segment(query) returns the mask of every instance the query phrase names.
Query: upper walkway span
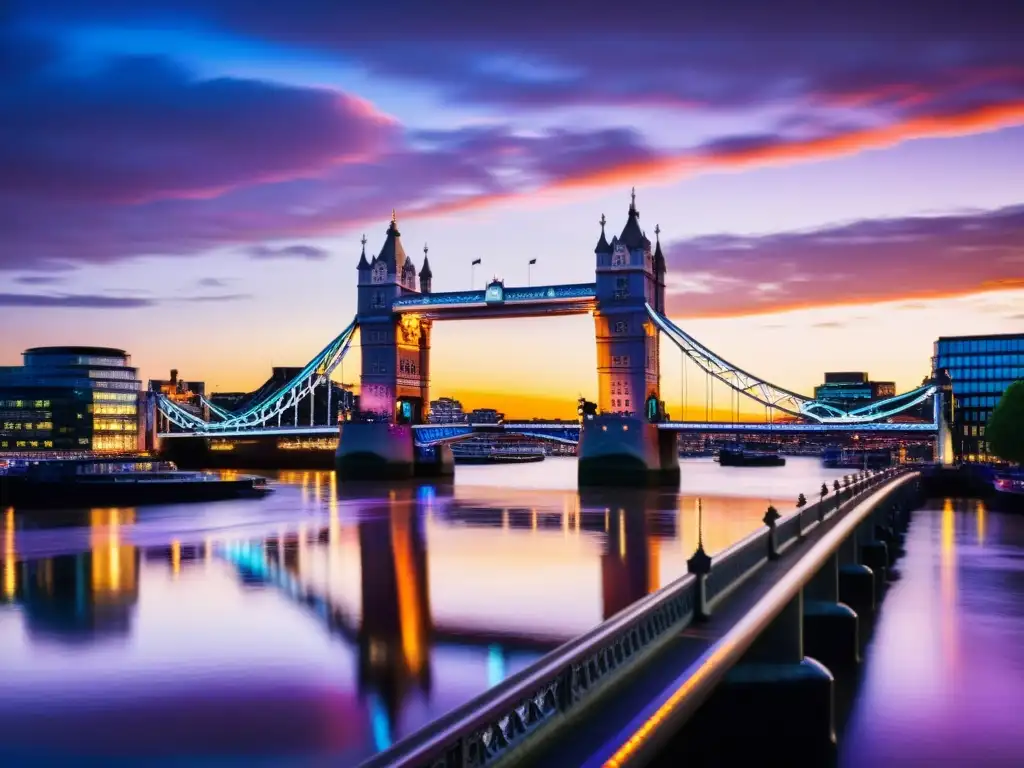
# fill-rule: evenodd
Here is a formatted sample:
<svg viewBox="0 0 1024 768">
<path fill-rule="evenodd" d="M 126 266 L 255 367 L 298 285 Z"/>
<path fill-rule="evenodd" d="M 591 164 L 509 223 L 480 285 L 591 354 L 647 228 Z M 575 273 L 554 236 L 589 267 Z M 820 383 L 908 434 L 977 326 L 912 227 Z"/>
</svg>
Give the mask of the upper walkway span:
<svg viewBox="0 0 1024 768">
<path fill-rule="evenodd" d="M 397 314 L 415 314 L 426 320 L 469 319 L 580 314 L 590 312 L 596 307 L 596 289 L 594 283 L 522 287 L 507 287 L 495 281 L 486 290 L 422 294 L 396 299 L 391 305 Z"/>
</svg>

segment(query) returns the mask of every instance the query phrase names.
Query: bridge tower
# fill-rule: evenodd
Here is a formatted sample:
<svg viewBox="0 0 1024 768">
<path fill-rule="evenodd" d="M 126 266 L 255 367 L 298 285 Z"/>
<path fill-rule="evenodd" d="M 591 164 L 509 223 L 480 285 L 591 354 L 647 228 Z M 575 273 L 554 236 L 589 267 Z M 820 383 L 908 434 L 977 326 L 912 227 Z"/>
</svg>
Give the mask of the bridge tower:
<svg viewBox="0 0 1024 768">
<path fill-rule="evenodd" d="M 362 357 L 361 372 L 360 412 L 357 418 L 342 425 L 336 463 L 342 477 L 363 478 L 412 475 L 414 461 L 411 425 L 422 421 L 429 403 L 429 377 L 430 323 L 412 314 L 397 315 L 393 310 L 393 302 L 400 297 L 430 292 L 432 276 L 424 247 L 424 264 L 418 280 L 416 267 L 404 251 L 394 211 L 381 250 L 372 260 L 367 260 L 365 235 L 362 240 L 363 250 L 358 263 L 357 313 Z"/>
<path fill-rule="evenodd" d="M 629 484 L 662 478 L 669 482 L 678 475 L 677 437 L 658 431 L 645 414 L 645 402 L 652 397 L 660 404 L 660 368 L 658 331 L 647 314 L 646 303 L 663 312 L 665 288 L 665 262 L 657 236 L 661 228 L 655 228 L 657 242 L 655 250 L 640 225 L 634 189 L 623 231 L 608 243 L 605 232 L 606 218 L 601 216 L 601 233 L 595 251 L 595 282 L 596 308 L 594 312 L 600 416 L 585 423 L 581 434 L 579 477 L 582 484 Z"/>
</svg>

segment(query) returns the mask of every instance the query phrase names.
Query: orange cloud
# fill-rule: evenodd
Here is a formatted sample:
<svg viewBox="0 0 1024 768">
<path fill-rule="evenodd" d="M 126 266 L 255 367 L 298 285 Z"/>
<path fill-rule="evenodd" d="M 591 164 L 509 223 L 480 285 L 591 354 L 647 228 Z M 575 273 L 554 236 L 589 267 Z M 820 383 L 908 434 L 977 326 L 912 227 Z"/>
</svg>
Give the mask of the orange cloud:
<svg viewBox="0 0 1024 768">
<path fill-rule="evenodd" d="M 889 148 L 911 140 L 926 138 L 948 138 L 992 131 L 1024 124 L 1024 101 L 990 104 L 955 114 L 912 117 L 884 126 L 854 130 L 831 136 L 798 140 L 777 139 L 765 141 L 756 146 L 737 149 L 726 148 L 706 151 L 691 151 L 603 168 L 552 183 L 548 189 L 559 189 L 631 183 L 641 180 L 664 181 L 715 170 L 811 161 L 846 156 L 870 150 Z"/>
</svg>

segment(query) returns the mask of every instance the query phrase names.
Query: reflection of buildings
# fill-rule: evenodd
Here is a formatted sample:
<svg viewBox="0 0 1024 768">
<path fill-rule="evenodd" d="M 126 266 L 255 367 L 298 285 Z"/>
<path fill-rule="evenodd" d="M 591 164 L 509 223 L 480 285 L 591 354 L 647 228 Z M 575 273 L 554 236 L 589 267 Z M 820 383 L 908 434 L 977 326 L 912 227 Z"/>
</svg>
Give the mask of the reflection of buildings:
<svg viewBox="0 0 1024 768">
<path fill-rule="evenodd" d="M 601 559 L 603 618 L 608 618 L 661 586 L 659 577 L 661 541 L 675 539 L 678 514 L 676 494 L 644 490 L 596 491 L 581 491 L 578 504 L 564 511 L 543 510 L 521 507 L 502 507 L 453 503 L 445 509 L 445 517 L 464 526 L 499 527 L 515 530 L 559 530 L 603 534 L 607 536 L 604 552 Z"/>
<path fill-rule="evenodd" d="M 363 613 L 360 637 L 360 683 L 378 691 L 393 723 L 407 692 L 414 685 L 428 692 L 431 684 L 429 658 L 431 619 L 427 578 L 427 560 L 422 518 L 418 514 L 412 489 L 404 488 L 391 493 L 389 516 L 359 521 L 359 532 Z"/>
<path fill-rule="evenodd" d="M 101 636 L 120 636 L 128 634 L 133 610 L 138 598 L 138 573 L 139 555 L 136 547 L 120 542 L 119 526 L 134 519 L 134 510 L 92 510 L 90 517 L 92 528 L 90 552 L 16 562 L 11 535 L 13 518 L 5 523 L 5 544 L 3 570 L 3 597 L 22 604 L 28 633 L 39 637 L 69 642 L 93 640 Z"/>
<path fill-rule="evenodd" d="M 674 538 L 676 514 L 675 507 L 666 515 L 659 515 L 656 511 L 659 505 L 658 493 L 650 491 L 602 494 L 593 498 L 584 493 L 580 502 L 587 507 L 604 505 L 607 536 L 606 545 L 601 559 L 603 619 L 607 620 L 636 601 L 660 587 L 660 556 L 661 539 Z"/>
</svg>

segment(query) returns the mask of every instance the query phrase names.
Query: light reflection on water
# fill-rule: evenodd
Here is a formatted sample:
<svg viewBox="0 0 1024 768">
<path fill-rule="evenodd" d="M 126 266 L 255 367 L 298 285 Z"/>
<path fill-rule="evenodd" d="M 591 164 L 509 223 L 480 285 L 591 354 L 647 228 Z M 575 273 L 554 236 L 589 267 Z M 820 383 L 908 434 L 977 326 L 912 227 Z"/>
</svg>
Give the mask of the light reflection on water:
<svg viewBox="0 0 1024 768">
<path fill-rule="evenodd" d="M 1024 517 L 990 511 L 978 500 L 932 501 L 927 508 L 916 512 L 906 542 L 907 556 L 899 562 L 901 578 L 889 588 L 866 659 L 864 677 L 843 743 L 842 766 L 1010 766 L 1024 763 L 1024 734 L 1021 730 L 1024 692 Z"/>
<path fill-rule="evenodd" d="M 3 516 L 3 601 L 0 605 L 0 747 L 24 758 L 78 754 L 117 756 L 334 756 L 344 765 L 369 755 L 526 666 L 547 651 L 683 574 L 697 539 L 697 496 L 703 498 L 705 546 L 712 554 L 757 528 L 769 500 L 785 513 L 797 495 L 843 474 L 808 459 L 791 459 L 783 469 L 722 468 L 706 460 L 684 461 L 682 491 L 575 492 L 575 462 L 559 458 L 520 467 L 460 467 L 457 483 L 338 487 L 328 472 L 282 472 L 278 491 L 265 499 L 133 509 L 104 509 L 24 517 L 9 509 Z"/>
</svg>

